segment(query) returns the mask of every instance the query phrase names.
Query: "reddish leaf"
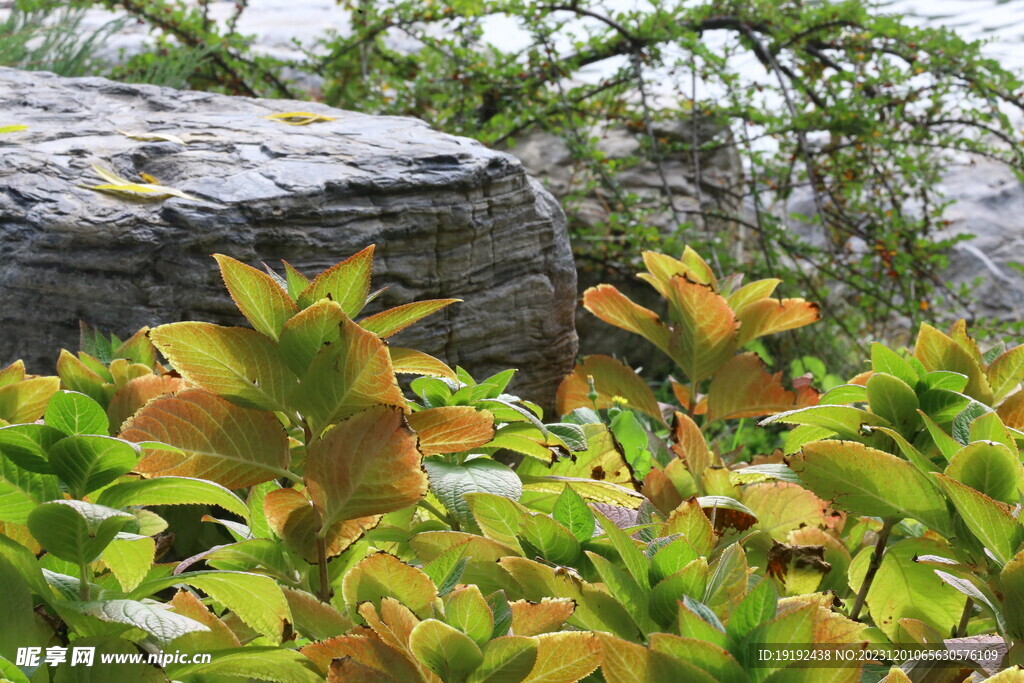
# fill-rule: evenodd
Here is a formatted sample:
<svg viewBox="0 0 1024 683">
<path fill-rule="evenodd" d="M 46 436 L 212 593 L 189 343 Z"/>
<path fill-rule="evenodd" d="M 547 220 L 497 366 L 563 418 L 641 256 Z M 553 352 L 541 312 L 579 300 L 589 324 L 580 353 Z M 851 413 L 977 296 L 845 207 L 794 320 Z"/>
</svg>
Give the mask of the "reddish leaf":
<svg viewBox="0 0 1024 683">
<path fill-rule="evenodd" d="M 407 607 L 420 618 L 425 618 L 430 615 L 435 600 L 438 596 L 437 590 L 430 578 L 422 571 L 385 552 L 377 552 L 366 557 L 346 572 L 342 582 L 342 593 L 347 605 L 355 606 L 365 601 L 370 601 L 380 610 L 383 598 L 392 597 Z"/>
<path fill-rule="evenodd" d="M 820 394 L 805 382 L 795 392 L 785 389 L 781 383 L 781 372 L 773 374 L 768 373 L 764 363 L 755 353 L 749 352 L 733 357 L 715 374 L 708 391 L 708 420 L 734 419 L 763 416 L 817 404 Z"/>
<path fill-rule="evenodd" d="M 160 396 L 171 394 L 186 387 L 186 383 L 183 379 L 170 375 L 156 375 L 151 374 L 132 379 L 118 389 L 111 398 L 107 411 L 110 423 L 116 433 L 125 420 L 132 416 L 149 401 Z"/>
<path fill-rule="evenodd" d="M 576 608 L 576 603 L 570 598 L 545 598 L 538 602 L 533 602 L 525 600 L 518 600 L 510 603 L 512 614 L 512 633 L 519 636 L 532 636 L 562 630 L 565 623 L 573 614 Z"/>
<path fill-rule="evenodd" d="M 594 407 L 588 396 L 590 390 L 588 377 L 592 377 L 598 397 L 596 403 L 598 409 L 607 409 L 612 406 L 614 396 L 627 399 L 628 405 L 664 423 L 658 403 L 647 383 L 630 368 L 614 358 L 603 355 L 590 355 L 574 368 L 572 373 L 563 379 L 558 389 L 556 397 L 556 409 L 559 414 L 564 415 L 579 407 Z"/>
<path fill-rule="evenodd" d="M 360 666 L 354 667 L 356 674 L 365 675 L 364 669 L 369 669 L 378 678 L 340 678 L 336 680 L 410 681 L 420 680 L 416 667 L 403 653 L 389 646 L 370 631 L 367 635 L 351 635 L 339 636 L 305 646 L 298 651 L 313 661 L 323 674 L 327 674 L 329 669 L 336 672 L 343 672 L 346 666 L 336 663 L 349 658 Z"/>
<path fill-rule="evenodd" d="M 302 493 L 293 488 L 282 488 L 267 492 L 264 501 L 264 513 L 272 530 L 289 548 L 303 556 L 309 562 L 314 563 L 318 561 L 316 538 L 321 526 L 321 521 L 311 501 Z M 342 521 L 334 523 L 325 535 L 326 557 L 330 558 L 339 555 L 366 532 L 378 525 L 382 516 L 377 515 Z"/>
<path fill-rule="evenodd" d="M 373 405 L 405 406 L 405 398 L 397 384 L 387 347 L 376 335 L 363 329 L 353 322 L 346 320 L 340 327 L 338 340 L 319 351 L 291 395 L 291 402 L 309 421 L 314 435 L 319 435 L 330 425 Z"/>
<path fill-rule="evenodd" d="M 406 348 L 390 347 L 389 351 L 393 367 L 393 371 L 397 374 L 409 374 L 425 376 L 441 377 L 456 380 L 458 376 L 450 367 L 440 360 L 422 352 Z"/>
<path fill-rule="evenodd" d="M 668 329 L 654 312 L 634 303 L 613 286 L 602 284 L 584 291 L 583 304 L 586 309 L 605 322 L 642 336 L 666 353 L 670 353 Z"/>
<path fill-rule="evenodd" d="M 416 435 L 409 427 L 401 409 L 387 406 L 375 406 L 353 416 L 333 428 L 307 448 L 305 476 L 309 494 L 324 520 L 326 527 L 338 521 L 391 512 L 416 503 L 427 494 L 428 479 L 421 465 L 422 456 L 417 447 Z"/>
<path fill-rule="evenodd" d="M 172 396 L 153 399 L 123 425 L 122 438 L 135 442 L 158 441 L 174 446 L 183 452 L 150 449 L 135 470 L 145 476 L 181 476 L 208 479 L 231 489 L 243 488 L 282 476 L 290 458 L 287 437 L 279 421 L 273 413 L 242 408 L 200 389 L 188 389 Z"/>
<path fill-rule="evenodd" d="M 725 299 L 716 293 L 711 286 L 692 281 L 684 277 L 676 277 L 671 280 L 669 300 L 673 310 L 674 328 L 672 332 L 670 356 L 682 369 L 691 383 L 698 384 L 704 379 L 715 374 L 736 349 L 739 323 Z"/>
<path fill-rule="evenodd" d="M 461 452 L 482 446 L 493 439 L 496 431 L 492 414 L 488 411 L 479 411 L 469 406 L 446 406 L 416 412 L 408 416 L 408 422 L 418 435 L 420 451 L 425 455 Z"/>
<path fill-rule="evenodd" d="M 742 346 L 759 337 L 808 325 L 820 319 L 820 308 L 818 304 L 797 298 L 783 299 L 765 298 L 745 306 L 740 318 L 739 345 Z"/>
<path fill-rule="evenodd" d="M 1019 391 L 1008 398 L 998 407 L 997 413 L 1007 427 L 1009 427 L 1020 430 L 1024 429 L 1024 391 Z"/>
</svg>

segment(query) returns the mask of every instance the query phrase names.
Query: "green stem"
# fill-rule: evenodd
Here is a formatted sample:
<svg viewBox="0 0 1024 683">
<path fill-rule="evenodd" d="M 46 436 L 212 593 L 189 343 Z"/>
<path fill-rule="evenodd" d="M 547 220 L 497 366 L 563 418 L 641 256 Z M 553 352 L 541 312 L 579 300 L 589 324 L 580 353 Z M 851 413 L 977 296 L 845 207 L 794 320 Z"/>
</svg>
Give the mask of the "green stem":
<svg viewBox="0 0 1024 683">
<path fill-rule="evenodd" d="M 460 526 L 457 520 L 451 516 L 439 510 L 426 500 L 421 500 L 418 504 L 419 506 L 428 511 L 440 519 L 446 521 L 451 526 L 453 531 L 460 531 Z"/>
<path fill-rule="evenodd" d="M 91 599 L 91 588 L 89 567 L 88 563 L 81 563 L 79 566 L 79 576 L 80 580 L 79 591 L 80 600 L 83 602 L 89 602 Z"/>
<path fill-rule="evenodd" d="M 968 624 L 973 612 L 974 603 L 971 598 L 967 598 L 961 618 L 955 633 L 953 637 L 960 638 L 966 637 L 967 633 Z"/>
<path fill-rule="evenodd" d="M 866 573 L 850 614 L 850 618 L 855 621 L 859 619 L 860 612 L 863 607 L 872 582 L 881 564 L 891 530 L 898 520 L 894 519 L 886 519 L 880 532 Z"/>
</svg>

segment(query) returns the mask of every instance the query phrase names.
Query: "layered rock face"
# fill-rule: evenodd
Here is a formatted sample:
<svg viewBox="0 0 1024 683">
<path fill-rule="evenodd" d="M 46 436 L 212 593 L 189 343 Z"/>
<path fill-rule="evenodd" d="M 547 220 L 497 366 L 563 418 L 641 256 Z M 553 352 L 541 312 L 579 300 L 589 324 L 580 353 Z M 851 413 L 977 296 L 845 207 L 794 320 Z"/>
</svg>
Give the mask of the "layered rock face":
<svg viewBox="0 0 1024 683">
<path fill-rule="evenodd" d="M 253 265 L 285 259 L 310 276 L 370 244 L 376 244 L 374 287 L 390 286 L 365 312 L 421 299 L 455 297 L 465 300 L 394 337 L 393 343 L 435 354 L 480 376 L 512 366 L 522 370 L 512 390 L 546 404 L 574 358 L 577 343 L 573 323 L 576 298 L 576 278 L 563 215 L 556 201 L 511 157 L 470 140 L 442 134 L 413 119 L 361 115 L 304 102 L 249 99 L 117 83 L 98 78 L 64 79 L 48 74 L 0 69 L 0 125 L 25 124 L 29 129 L 0 138 L 0 362 L 22 357 L 34 372 L 51 372 L 60 347 L 77 349 L 79 319 L 103 330 L 126 335 L 139 327 L 189 319 L 243 325 L 224 289 L 211 253 L 224 253 Z M 80 187 L 101 182 L 90 167 L 95 163 L 139 183 L 143 173 L 197 198 L 136 201 Z M 293 127 L 263 116 L 296 110 L 317 112 L 337 119 Z M 143 141 L 118 133 L 167 133 L 186 141 Z"/>
</svg>

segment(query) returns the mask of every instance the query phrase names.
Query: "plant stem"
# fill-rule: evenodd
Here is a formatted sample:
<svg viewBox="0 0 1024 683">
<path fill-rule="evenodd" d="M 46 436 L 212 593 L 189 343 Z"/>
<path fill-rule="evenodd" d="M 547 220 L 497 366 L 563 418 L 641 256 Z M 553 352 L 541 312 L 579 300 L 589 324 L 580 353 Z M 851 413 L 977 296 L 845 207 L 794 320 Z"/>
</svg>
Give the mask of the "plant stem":
<svg viewBox="0 0 1024 683">
<path fill-rule="evenodd" d="M 316 546 L 318 565 L 319 584 L 317 592 L 317 597 L 323 602 L 329 602 L 331 598 L 332 594 L 329 581 L 327 561 L 327 552 L 326 539 L 318 536 L 316 540 Z"/>
<path fill-rule="evenodd" d="M 966 601 L 962 615 L 954 636 L 954 637 L 961 638 L 966 636 L 967 632 L 968 623 L 973 612 L 974 603 L 972 599 L 968 597 Z"/>
<path fill-rule="evenodd" d="M 81 563 L 79 566 L 79 575 L 80 581 L 79 592 L 80 600 L 83 602 L 89 602 L 91 599 L 91 585 L 89 579 L 89 567 L 87 563 Z"/>
<path fill-rule="evenodd" d="M 418 505 L 425 509 L 440 519 L 446 521 L 451 526 L 453 531 L 460 531 L 460 526 L 458 521 L 449 515 L 439 510 L 430 503 L 425 500 L 420 500 Z"/>
<path fill-rule="evenodd" d="M 863 607 L 872 582 L 881 564 L 891 530 L 898 520 L 894 519 L 886 519 L 880 532 L 866 573 L 850 614 L 852 620 L 858 620 L 860 612 Z"/>
</svg>

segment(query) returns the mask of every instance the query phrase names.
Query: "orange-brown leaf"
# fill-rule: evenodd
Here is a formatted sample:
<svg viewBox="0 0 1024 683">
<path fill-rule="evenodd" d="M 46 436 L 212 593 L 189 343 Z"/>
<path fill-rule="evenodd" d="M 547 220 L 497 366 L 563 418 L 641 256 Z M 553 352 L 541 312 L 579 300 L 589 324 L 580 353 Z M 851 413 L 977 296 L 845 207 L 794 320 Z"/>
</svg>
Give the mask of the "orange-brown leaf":
<svg viewBox="0 0 1024 683">
<path fill-rule="evenodd" d="M 674 416 L 671 451 L 685 462 L 694 476 L 699 477 L 705 468 L 712 463 L 713 457 L 701 430 L 690 417 L 682 413 L 676 412 Z"/>
<path fill-rule="evenodd" d="M 187 383 L 182 378 L 171 375 L 154 375 L 150 374 L 132 379 L 115 391 L 108 406 L 107 413 L 111 425 L 116 431 L 124 422 L 151 400 L 164 395 L 171 394 L 186 387 Z"/>
<path fill-rule="evenodd" d="M 781 372 L 773 374 L 768 373 L 764 363 L 755 353 L 747 352 L 732 358 L 712 379 L 708 393 L 708 420 L 733 419 L 762 416 L 817 404 L 819 393 L 806 384 L 795 391 L 786 390 L 781 383 Z"/>
<path fill-rule="evenodd" d="M 442 377 L 457 380 L 457 375 L 450 367 L 440 360 L 429 355 L 412 349 L 396 347 L 389 347 L 393 370 L 397 374 L 410 374 L 424 376 Z"/>
<path fill-rule="evenodd" d="M 291 402 L 309 421 L 314 435 L 319 435 L 330 425 L 373 405 L 406 406 L 405 398 L 398 386 L 386 345 L 374 334 L 363 329 L 353 322 L 346 320 L 340 327 L 338 340 L 321 350 L 313 360 L 305 374 L 292 393 Z"/>
<path fill-rule="evenodd" d="M 135 442 L 159 441 L 181 449 L 181 453 L 167 450 L 149 450 L 134 470 L 147 477 L 164 476 L 184 476 L 211 480 L 231 489 L 242 488 L 277 478 L 288 465 L 290 457 L 287 436 L 279 421 L 273 413 L 242 408 L 201 389 L 187 389 L 175 395 L 156 398 L 148 403 L 123 425 L 122 438 Z"/>
<path fill-rule="evenodd" d="M 318 559 L 316 544 L 316 537 L 320 527 L 320 520 L 310 500 L 300 492 L 293 488 L 282 488 L 267 492 L 264 501 L 264 510 L 269 526 L 278 537 L 282 539 L 289 548 L 300 555 L 309 562 L 316 563 Z M 325 535 L 326 557 L 330 558 L 339 555 L 366 532 L 378 525 L 382 516 L 374 515 L 355 519 L 336 522 Z"/>
<path fill-rule="evenodd" d="M 669 331 L 654 312 L 633 302 L 612 285 L 602 284 L 585 290 L 583 297 L 583 304 L 586 309 L 605 322 L 642 336 L 664 352 L 669 353 Z"/>
<path fill-rule="evenodd" d="M 417 446 L 416 435 L 409 427 L 401 409 L 389 406 L 375 406 L 357 414 L 335 426 L 308 448 L 305 466 L 305 478 L 310 496 L 328 526 L 338 521 L 391 512 L 416 503 L 426 495 L 428 480 L 421 464 L 422 456 Z"/>
<path fill-rule="evenodd" d="M 509 603 L 512 611 L 512 633 L 519 636 L 532 636 L 562 630 L 565 623 L 575 611 L 576 605 L 574 600 L 567 598 L 545 598 L 538 602 L 533 602 L 525 600 L 518 600 Z"/>
<path fill-rule="evenodd" d="M 1008 427 L 1020 430 L 1024 430 L 1024 391 L 1019 391 L 1010 396 L 999 405 L 996 412 L 1002 420 L 1004 424 Z"/>
<path fill-rule="evenodd" d="M 192 593 L 185 590 L 179 590 L 169 603 L 172 611 L 207 626 L 210 630 L 205 632 L 191 632 L 179 637 L 175 642 L 175 646 L 184 650 L 207 651 L 242 647 L 241 643 L 231 629 Z"/>
<path fill-rule="evenodd" d="M 418 435 L 420 451 L 425 455 L 461 452 L 482 446 L 493 439 L 496 432 L 492 414 L 487 410 L 479 411 L 470 406 L 444 406 L 421 411 L 408 415 L 408 422 Z"/>
<path fill-rule="evenodd" d="M 588 396 L 590 389 L 587 377 L 592 377 L 598 397 L 596 403 L 598 409 L 609 409 L 613 404 L 613 397 L 620 397 L 626 399 L 629 406 L 646 414 L 664 423 L 657 400 L 647 383 L 630 368 L 614 358 L 603 355 L 591 355 L 585 357 L 561 383 L 556 394 L 556 409 L 559 414 L 564 415 L 579 407 L 594 407 Z"/>
<path fill-rule="evenodd" d="M 704 379 L 715 374 L 737 348 L 737 333 L 739 323 L 725 299 L 715 292 L 712 286 L 699 283 L 684 277 L 675 277 L 671 280 L 669 298 L 673 313 L 673 326 L 670 355 L 682 369 L 691 383 L 698 384 Z"/>
<path fill-rule="evenodd" d="M 401 652 L 391 647 L 370 631 L 367 635 L 350 635 L 340 636 L 307 645 L 298 651 L 312 660 L 322 673 L 326 674 L 332 665 L 332 661 L 349 657 L 361 666 L 391 677 L 372 680 L 420 681 L 415 665 Z"/>
<path fill-rule="evenodd" d="M 820 317 L 820 308 L 818 304 L 797 298 L 783 299 L 766 298 L 751 303 L 745 306 L 740 316 L 739 345 L 743 346 L 753 339 L 770 334 L 801 327 L 817 321 Z"/>
</svg>

